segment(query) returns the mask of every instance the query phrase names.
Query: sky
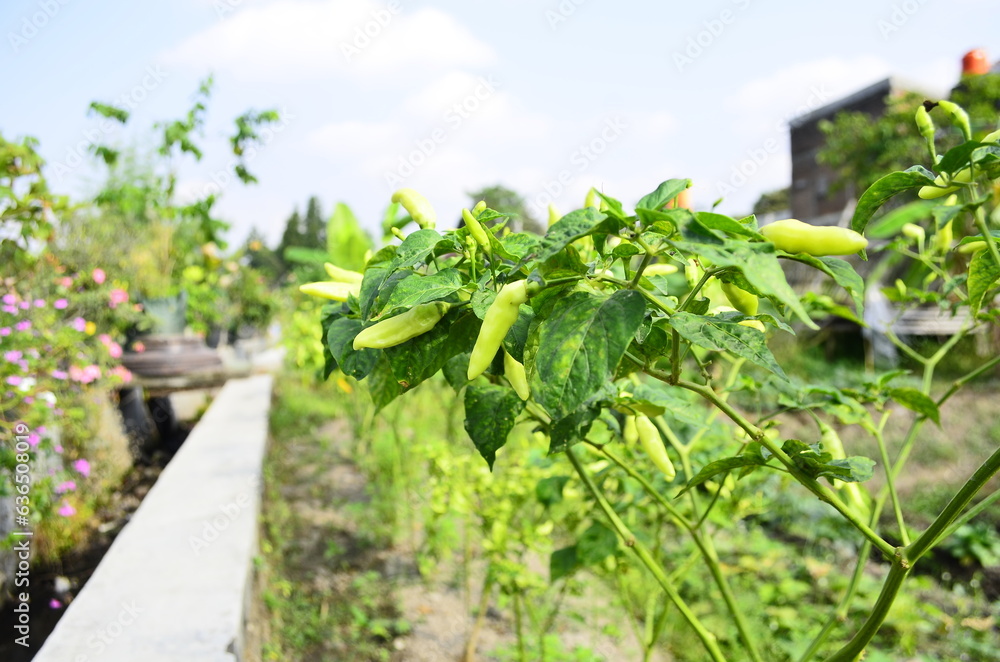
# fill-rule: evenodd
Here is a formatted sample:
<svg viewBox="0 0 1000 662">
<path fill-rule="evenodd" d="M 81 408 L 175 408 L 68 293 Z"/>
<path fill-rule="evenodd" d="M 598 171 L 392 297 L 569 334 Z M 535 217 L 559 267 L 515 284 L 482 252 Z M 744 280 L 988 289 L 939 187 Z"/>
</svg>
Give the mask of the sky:
<svg viewBox="0 0 1000 662">
<path fill-rule="evenodd" d="M 181 202 L 219 191 L 218 215 L 233 225 L 228 238 L 239 242 L 255 227 L 276 245 L 289 215 L 315 194 L 328 214 L 336 202 L 346 202 L 373 233 L 394 189 L 410 186 L 426 195 L 442 218 L 457 217 L 472 191 L 499 183 L 524 195 L 534 216 L 544 220 L 549 201 L 564 212 L 580 207 L 591 185 L 629 205 L 670 177 L 691 177 L 694 208 L 707 209 L 720 198 L 719 212 L 747 214 L 760 193 L 782 188 L 791 180 L 787 122 L 888 76 L 897 77 L 932 98 L 943 96 L 958 79 L 962 54 L 979 47 L 1000 60 L 1000 3 L 983 0 L 847 0 L 835 3 L 747 0 L 697 2 L 581 0 L 435 1 L 395 0 L 1 0 L 0 11 L 0 132 L 6 138 L 37 137 L 52 189 L 82 198 L 98 188 L 105 171 L 87 152 L 94 141 L 143 151 L 152 148 L 154 123 L 180 118 L 189 108 L 200 81 L 212 74 L 215 82 L 202 137 L 203 159 L 176 159 Z M 249 187 L 230 181 L 232 120 L 246 110 L 273 109 L 282 115 L 247 164 L 260 183 Z M 86 109 L 95 100 L 119 105 L 132 112 L 127 127 L 110 129 Z"/>
</svg>

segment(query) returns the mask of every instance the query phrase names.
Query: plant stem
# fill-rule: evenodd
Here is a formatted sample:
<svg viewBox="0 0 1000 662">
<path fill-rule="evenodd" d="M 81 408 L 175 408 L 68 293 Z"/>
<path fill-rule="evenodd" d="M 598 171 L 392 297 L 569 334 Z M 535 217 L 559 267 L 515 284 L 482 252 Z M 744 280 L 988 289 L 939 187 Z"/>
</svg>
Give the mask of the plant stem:
<svg viewBox="0 0 1000 662">
<path fill-rule="evenodd" d="M 884 438 L 884 429 L 889 413 L 885 412 L 877 428 L 873 427 L 869 430 L 875 438 L 878 446 L 885 475 L 886 482 L 900 534 L 900 538 L 904 546 L 910 543 L 909 537 L 892 473 L 892 468 Z"/>
<path fill-rule="evenodd" d="M 862 627 L 849 643 L 825 662 L 854 662 L 874 636 L 882 624 L 906 576 L 913 565 L 942 538 L 943 534 L 973 498 L 982 488 L 1000 469 L 1000 449 L 997 449 L 977 470 L 918 539 L 909 545 L 898 550 L 877 602 Z"/>
<path fill-rule="evenodd" d="M 631 548 L 640 561 L 650 572 L 698 636 L 706 650 L 715 662 L 725 662 L 725 658 L 718 644 L 716 636 L 708 631 L 680 595 L 663 570 L 655 561 L 651 553 L 641 541 L 637 540 L 617 514 L 580 462 L 580 461 L 571 447 L 566 449 L 566 454 L 588 491 L 595 500 L 627 547 Z"/>
<path fill-rule="evenodd" d="M 910 564 L 914 563 L 924 554 L 940 539 L 942 534 L 960 514 L 982 488 L 1000 469 L 1000 448 L 981 465 L 927 529 L 910 545 L 905 548 L 906 559 Z"/>
<path fill-rule="evenodd" d="M 970 521 L 982 512 L 1000 498 L 1000 490 L 996 490 L 977 504 L 977 505 L 970 509 L 954 520 L 950 526 L 934 541 L 932 547 L 937 546 L 940 542 L 954 534 L 957 529 Z"/>
<path fill-rule="evenodd" d="M 910 569 L 910 565 L 904 558 L 901 552 L 897 551 L 891 568 L 876 602 L 862 627 L 847 644 L 831 656 L 827 658 L 825 662 L 855 662 L 878 631 L 885 619 Z"/>
<path fill-rule="evenodd" d="M 751 423 L 724 400 L 711 388 L 692 382 L 680 381 L 677 385 L 697 393 L 717 407 L 750 435 L 752 439 L 762 444 L 778 459 L 799 482 L 816 496 L 833 507 L 880 550 L 888 558 L 895 556 L 895 548 L 880 536 L 851 509 L 829 488 L 801 471 L 795 464 L 791 457 L 766 436 L 761 429 Z M 668 376 L 657 370 L 646 370 L 651 376 L 663 380 Z"/>
<path fill-rule="evenodd" d="M 704 561 L 710 572 L 737 627 L 740 636 L 752 660 L 756 662 L 762 661 L 755 642 L 751 634 L 751 630 L 721 569 L 718 558 L 710 537 L 703 537 L 700 531 L 656 490 L 648 481 L 632 467 L 602 447 L 595 446 L 603 455 L 626 472 L 643 487 L 644 491 L 662 506 L 668 514 L 682 527 L 687 530 L 698 548 Z"/>
<path fill-rule="evenodd" d="M 515 592 L 513 597 L 515 618 L 515 627 L 519 653 L 519 662 L 528 662 L 527 653 L 525 647 L 525 642 L 522 627 L 521 597 L 519 592 Z"/>
<path fill-rule="evenodd" d="M 479 608 L 474 625 L 467 642 L 463 658 L 463 662 L 475 662 L 475 656 L 478 636 L 483 624 L 488 607 L 490 595 L 493 585 L 493 574 L 492 563 L 489 563 L 486 570 L 486 575 L 479 604 Z"/>
</svg>

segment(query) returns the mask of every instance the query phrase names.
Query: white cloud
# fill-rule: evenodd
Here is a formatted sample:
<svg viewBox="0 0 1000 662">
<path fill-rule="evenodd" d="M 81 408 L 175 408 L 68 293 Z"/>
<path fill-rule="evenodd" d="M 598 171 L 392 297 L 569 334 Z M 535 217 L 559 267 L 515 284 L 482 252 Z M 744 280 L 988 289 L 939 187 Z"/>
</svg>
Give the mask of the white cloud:
<svg viewBox="0 0 1000 662">
<path fill-rule="evenodd" d="M 788 120 L 826 105 L 887 77 L 892 73 L 890 65 L 883 59 L 870 55 L 853 58 L 828 58 L 794 64 L 764 77 L 752 80 L 743 85 L 727 101 L 739 114 L 741 130 L 754 131 L 782 128 Z"/>
<path fill-rule="evenodd" d="M 287 81 L 331 74 L 366 77 L 424 71 L 428 68 L 448 68 L 458 65 L 475 67 L 493 63 L 496 58 L 494 51 L 448 14 L 436 9 L 424 8 L 409 12 L 397 2 L 387 4 L 363 0 L 322 0 L 315 2 L 297 0 L 236 8 L 233 13 L 167 52 L 163 58 L 166 64 L 221 69 L 252 81 Z"/>
</svg>

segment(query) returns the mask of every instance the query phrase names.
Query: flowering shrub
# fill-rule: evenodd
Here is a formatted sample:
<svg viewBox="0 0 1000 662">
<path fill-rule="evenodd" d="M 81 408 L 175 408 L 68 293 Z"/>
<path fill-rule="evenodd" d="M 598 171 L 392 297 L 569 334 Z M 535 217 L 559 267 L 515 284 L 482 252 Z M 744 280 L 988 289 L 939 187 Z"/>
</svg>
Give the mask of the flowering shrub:
<svg viewBox="0 0 1000 662">
<path fill-rule="evenodd" d="M 91 450 L 99 419 L 96 405 L 101 394 L 130 381 L 133 376 L 120 364 L 122 331 L 138 313 L 129 304 L 127 291 L 100 268 L 71 273 L 49 249 L 54 225 L 50 217 L 61 203 L 48 193 L 37 157 L 29 140 L 13 147 L 1 137 L 0 190 L 10 191 L 0 202 L 0 235 L 5 259 L 0 264 L 0 435 L 12 442 L 16 425 L 25 426 L 32 474 L 29 509 L 40 552 L 52 555 L 71 543 L 87 525 L 84 515 L 92 509 L 103 467 L 92 473 Z M 0 458 L 0 498 L 14 493 L 16 460 L 12 443 L 4 443 Z"/>
</svg>

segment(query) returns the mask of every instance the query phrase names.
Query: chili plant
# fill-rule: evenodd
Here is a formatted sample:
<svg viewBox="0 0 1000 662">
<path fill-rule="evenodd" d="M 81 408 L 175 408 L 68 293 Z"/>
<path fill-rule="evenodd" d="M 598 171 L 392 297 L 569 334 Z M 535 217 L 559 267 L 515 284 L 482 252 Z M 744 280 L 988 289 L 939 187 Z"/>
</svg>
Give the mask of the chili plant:
<svg viewBox="0 0 1000 662">
<path fill-rule="evenodd" d="M 710 659 L 765 659 L 774 649 L 745 617 L 714 545 L 711 512 L 736 481 L 756 472 L 779 472 L 795 480 L 802 498 L 815 497 L 845 521 L 857 546 L 856 567 L 833 613 L 799 659 L 857 660 L 878 631 L 916 562 L 999 496 L 996 491 L 969 509 L 974 498 L 1000 468 L 1000 450 L 980 466 L 926 529 L 912 534 L 894 485 L 925 421 L 940 422 L 940 408 L 965 384 L 995 368 L 1000 356 L 990 358 L 941 393 L 932 393 L 934 369 L 962 338 L 998 321 L 993 301 L 1000 272 L 995 178 L 1000 174 L 1000 146 L 993 140 L 967 140 L 939 156 L 930 149 L 934 173 L 920 165 L 879 179 L 860 199 L 850 228 L 815 228 L 789 220 L 761 228 L 753 216 L 738 219 L 710 211 L 689 211 L 675 202 L 691 181 L 668 179 L 627 209 L 622 202 L 592 189 L 584 208 L 553 217 L 545 235 L 505 230 L 508 217 L 482 204 L 463 212 L 464 226 L 453 230 L 435 230 L 433 208 L 409 188 L 394 195 L 421 228 L 376 252 L 368 261 L 359 286 L 317 285 L 303 289 L 338 301 L 324 308 L 322 321 L 327 376 L 335 370 L 367 382 L 376 410 L 440 372 L 464 399 L 466 432 L 491 470 L 515 426 L 531 425 L 550 454 L 564 454 L 576 482 L 612 534 L 611 547 L 622 544 L 646 570 L 700 641 Z M 781 263 L 798 262 L 828 275 L 854 307 L 829 306 L 850 318 L 864 319 L 864 282 L 844 255 L 857 252 L 866 259 L 864 231 L 877 210 L 893 196 L 915 190 L 932 200 L 929 186 L 947 192 L 929 211 L 924 240 L 914 250 L 910 233 L 888 245 L 927 269 L 923 290 L 896 291 L 901 306 L 931 303 L 965 312 L 967 323 L 931 356 L 919 355 L 888 329 L 889 338 L 923 367 L 921 388 L 900 385 L 901 370 L 877 376 L 858 389 L 793 383 L 768 347 L 769 335 L 817 325 L 806 306 L 816 295 L 798 295 L 788 282 Z M 618 480 L 627 478 L 658 508 L 663 522 L 694 541 L 696 562 L 705 564 L 740 639 L 724 646 L 678 590 L 683 567 L 666 567 L 661 553 L 627 512 Z M 808 412 L 816 424 L 814 437 L 784 440 L 768 414 L 756 419 L 729 402 L 729 394 L 748 383 L 777 392 L 784 410 Z M 890 566 L 881 593 L 843 642 L 829 639 L 858 607 L 853 603 L 872 552 Z M 898 405 L 916 413 L 898 457 L 891 459 L 882 435 L 888 416 Z M 873 437 L 879 457 L 848 457 L 833 424 Z M 552 553 L 552 575 L 563 576 L 583 562 L 585 540 Z M 727 443 L 705 444 L 703 432 L 721 415 L 734 425 Z M 647 656 L 664 628 L 653 607 L 646 628 Z M 872 496 L 861 485 L 879 470 L 886 486 Z M 704 414 L 690 405 L 690 397 L 707 404 Z"/>
</svg>

